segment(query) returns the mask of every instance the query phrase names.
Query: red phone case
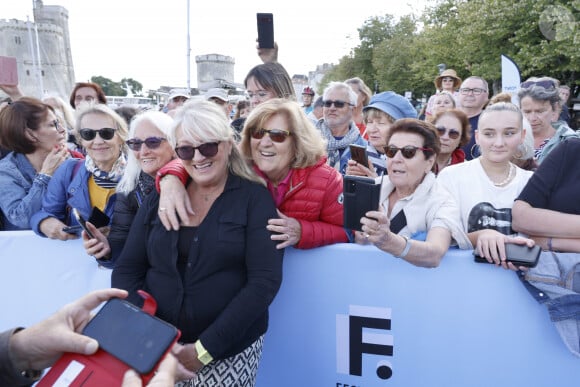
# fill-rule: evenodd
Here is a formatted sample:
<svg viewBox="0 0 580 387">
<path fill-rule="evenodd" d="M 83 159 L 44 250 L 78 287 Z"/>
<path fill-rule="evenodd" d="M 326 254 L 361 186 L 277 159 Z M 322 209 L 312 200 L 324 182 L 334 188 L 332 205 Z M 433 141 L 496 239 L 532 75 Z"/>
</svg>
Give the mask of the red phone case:
<svg viewBox="0 0 580 387">
<path fill-rule="evenodd" d="M 95 354 L 89 356 L 73 353 L 66 353 L 58 360 L 44 377 L 37 384 L 38 387 L 48 387 L 56 385 L 62 386 L 81 387 L 96 387 L 121 385 L 125 373 L 130 367 L 118 359 L 103 350 L 99 349 Z M 140 375 L 144 386 L 152 379 L 159 364 L 165 357 L 180 337 L 181 333 L 178 329 L 175 339 L 150 373 Z M 145 300 L 142 310 L 149 314 L 154 315 L 157 307 L 156 301 L 146 292 L 139 290 L 138 292 Z"/>
</svg>

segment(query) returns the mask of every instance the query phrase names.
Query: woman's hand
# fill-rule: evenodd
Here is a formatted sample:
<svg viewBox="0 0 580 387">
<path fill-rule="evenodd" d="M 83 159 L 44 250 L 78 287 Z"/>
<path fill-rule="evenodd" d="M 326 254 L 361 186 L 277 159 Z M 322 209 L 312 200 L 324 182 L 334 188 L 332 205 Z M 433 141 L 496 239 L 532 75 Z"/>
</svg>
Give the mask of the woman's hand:
<svg viewBox="0 0 580 387">
<path fill-rule="evenodd" d="M 505 243 L 512 243 L 520 245 L 526 245 L 529 247 L 533 247 L 536 243 L 531 239 L 520 237 L 512 237 L 502 234 L 495 230 L 482 230 L 478 232 L 477 243 L 475 249 L 478 255 L 483 256 L 488 262 L 499 266 L 500 265 L 505 269 L 516 271 L 519 270 L 527 270 L 527 267 L 517 267 L 507 260 L 505 249 Z"/>
<path fill-rule="evenodd" d="M 196 372 L 203 368 L 203 364 L 199 361 L 197 352 L 195 348 L 195 344 L 192 343 L 184 345 L 180 344 L 175 344 L 172 349 L 172 353 L 177 359 L 181 365 L 181 372 L 178 365 L 178 373 L 182 373 L 185 372 L 186 374 L 179 377 L 183 379 L 188 378 L 192 378 Z"/>
<path fill-rule="evenodd" d="M 388 247 L 392 239 L 395 235 L 390 229 L 390 221 L 385 213 L 378 211 L 369 211 L 361 218 L 362 230 L 364 238 L 381 249 L 387 251 L 389 251 Z"/>
<path fill-rule="evenodd" d="M 180 219 L 185 220 L 189 219 L 189 216 L 196 214 L 193 210 L 185 187 L 177 177 L 170 175 L 166 175 L 161 179 L 160 186 L 160 195 L 158 213 L 160 220 L 164 226 L 168 231 L 175 230 L 175 231 L 179 230 L 180 224 Z"/>
<path fill-rule="evenodd" d="M 278 46 L 276 42 L 274 42 L 274 48 L 260 48 L 259 46 L 259 42 L 256 46 L 257 50 L 258 57 L 259 56 L 263 63 L 273 63 L 277 62 L 278 56 Z M 256 39 L 256 42 L 258 42 L 258 39 Z"/>
<path fill-rule="evenodd" d="M 46 236 L 51 239 L 68 240 L 72 239 L 76 239 L 79 237 L 75 234 L 68 233 L 62 230 L 67 225 L 62 222 L 56 218 L 52 217 L 48 217 L 41 222 L 39 226 L 39 230 Z"/>
<path fill-rule="evenodd" d="M 368 166 L 365 166 L 351 159 L 348 162 L 346 171 L 346 175 L 363 176 L 374 178 L 378 176 L 374 170 L 370 161 Z"/>
<path fill-rule="evenodd" d="M 106 236 L 98 229 L 91 223 L 87 221 L 85 224 L 87 228 L 91 233 L 95 237 L 91 239 L 85 231 L 82 232 L 83 244 L 84 248 L 88 255 L 92 256 L 97 259 L 110 258 L 111 249 Z"/>
<path fill-rule="evenodd" d="M 54 146 L 45 159 L 43 163 L 40 172 L 51 177 L 56 170 L 70 155 L 66 146 L 60 144 Z"/>
<path fill-rule="evenodd" d="M 272 240 L 277 241 L 282 241 L 282 243 L 277 244 L 276 248 L 280 249 L 297 244 L 300 240 L 301 236 L 301 224 L 294 218 L 288 217 L 286 216 L 278 210 L 277 211 L 280 218 L 269 219 L 267 227 L 268 230 L 274 233 L 271 237 Z"/>
</svg>

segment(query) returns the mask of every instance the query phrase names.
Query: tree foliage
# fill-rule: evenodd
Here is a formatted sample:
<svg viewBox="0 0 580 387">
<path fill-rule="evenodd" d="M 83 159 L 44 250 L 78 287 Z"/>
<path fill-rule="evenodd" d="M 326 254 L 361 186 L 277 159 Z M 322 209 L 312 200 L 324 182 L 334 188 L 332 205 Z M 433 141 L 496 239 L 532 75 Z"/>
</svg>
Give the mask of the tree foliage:
<svg viewBox="0 0 580 387">
<path fill-rule="evenodd" d="M 339 61 L 338 65 L 323 79 L 323 83 L 332 80 L 342 80 L 359 75 L 371 88 L 377 81 L 381 90 L 393 90 L 399 93 L 411 90 L 417 96 L 434 93 L 433 79 L 438 75 L 438 65 L 443 64 L 456 70 L 459 76 L 464 79 L 471 75 L 482 76 L 490 82 L 497 92 L 501 87 L 501 54 L 507 55 L 517 63 L 521 71 L 522 80 L 532 76 L 551 76 L 571 85 L 580 83 L 578 79 L 578 69 L 580 62 L 580 0 L 474 0 L 438 0 L 435 4 L 425 9 L 421 16 L 409 15 L 396 19 L 391 15 L 369 18 L 359 30 L 360 44 Z"/>
<path fill-rule="evenodd" d="M 124 78 L 119 82 L 115 82 L 108 78 L 101 76 L 93 76 L 90 81 L 100 85 L 104 92 L 108 96 L 127 96 L 127 86 L 129 86 L 134 95 L 141 95 L 143 89 L 143 85 L 139 82 L 131 78 Z"/>
</svg>

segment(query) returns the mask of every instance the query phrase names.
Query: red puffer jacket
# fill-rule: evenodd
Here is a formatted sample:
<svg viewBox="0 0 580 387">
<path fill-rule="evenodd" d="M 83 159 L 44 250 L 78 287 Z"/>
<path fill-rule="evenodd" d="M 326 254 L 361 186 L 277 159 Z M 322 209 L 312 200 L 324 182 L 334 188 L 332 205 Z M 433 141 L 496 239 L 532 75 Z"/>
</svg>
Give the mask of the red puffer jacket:
<svg viewBox="0 0 580 387">
<path fill-rule="evenodd" d="M 304 249 L 312 248 L 337 243 L 348 242 L 348 237 L 343 225 L 343 181 L 342 176 L 338 171 L 326 164 L 326 158 L 322 158 L 318 163 L 313 166 L 294 170 L 291 179 L 289 189 L 278 209 L 285 215 L 297 219 L 301 225 L 301 239 L 294 247 Z M 173 160 L 158 171 L 156 179 L 156 187 L 159 193 L 159 179 L 167 174 L 175 175 L 185 184 L 189 177 L 179 160 Z"/>
<path fill-rule="evenodd" d="M 326 164 L 326 159 L 322 158 L 315 166 L 294 170 L 292 175 L 289 189 L 278 209 L 285 215 L 297 219 L 301 225 L 302 232 L 301 239 L 294 247 L 305 249 L 317 247 L 335 243 L 348 242 L 348 238 L 343 225 L 343 205 L 342 201 L 343 185 L 342 175 L 338 171 Z"/>
</svg>

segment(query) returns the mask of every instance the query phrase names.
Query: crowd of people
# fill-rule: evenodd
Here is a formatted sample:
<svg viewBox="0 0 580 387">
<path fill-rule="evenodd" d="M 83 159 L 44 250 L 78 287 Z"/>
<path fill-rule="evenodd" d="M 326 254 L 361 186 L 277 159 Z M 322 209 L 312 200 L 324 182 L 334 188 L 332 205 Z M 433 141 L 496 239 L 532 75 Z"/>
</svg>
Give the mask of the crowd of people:
<svg viewBox="0 0 580 387">
<path fill-rule="evenodd" d="M 166 370 L 183 385 L 200 386 L 211 380 L 233 379 L 245 386 L 254 385 L 268 322 L 268 308 L 281 286 L 284 248 L 310 249 L 336 243 L 370 245 L 419 267 L 437 267 L 450 247 L 471 250 L 498 266 L 517 272 L 533 295 L 545 294 L 551 299 L 560 299 L 564 293 L 577 297 L 566 306 L 577 313 L 580 282 L 580 208 L 573 199 L 580 137 L 569 125 L 565 104 L 571 89 L 546 76 L 524 80 L 517 95 L 491 95 L 487 80 L 475 75 L 461 80 L 454 69 L 445 70 L 435 78 L 436 93 L 429 99 L 424 118 L 406 98 L 390 90 L 374 94 L 360 77 L 330 82 L 318 95 L 312 86 L 303 87 L 300 104 L 290 77 L 277 58 L 277 48 L 257 50 L 264 63 L 251 68 L 244 81 L 247 99 L 238 102 L 233 116 L 225 89 L 210 89 L 200 99 L 176 90 L 161 111 L 123 112 L 108 108 L 103 90 L 95 83 L 77 83 L 67 103 L 56 95 L 41 100 L 20 95 L 17 88 L 0 85 L 13 99 L 0 109 L 0 146 L 7 152 L 0 161 L 0 230 L 32 230 L 40 236 L 62 240 L 82 238 L 85 251 L 103 266 L 112 269 L 112 286 L 121 289 L 91 296 L 75 306 L 82 309 L 116 295 L 141 306 L 137 290 L 146 289 L 159 302 L 158 316 L 182 330 L 181 341 L 173 349 Z M 359 176 L 380 185 L 379 202 L 361 218 L 361 232 L 343 227 L 343 176 Z M 536 268 L 517 267 L 507 260 L 506 244 L 539 245 L 545 252 Z M 35 329 L 9 331 L 0 336 L 0 359 L 5 348 Z M 565 292 L 549 279 L 557 274 L 575 279 Z M 351 146 L 363 147 L 367 161 L 353 160 Z M 0 382 L 6 374 L 23 367 L 13 362 L 10 369 L 0 369 Z M 50 349 L 51 355 L 71 349 L 65 346 Z M 88 221 L 80 227 L 75 211 Z M 552 268 L 565 266 L 566 272 L 551 273 Z M 40 368 L 51 362 L 38 362 Z"/>
</svg>

